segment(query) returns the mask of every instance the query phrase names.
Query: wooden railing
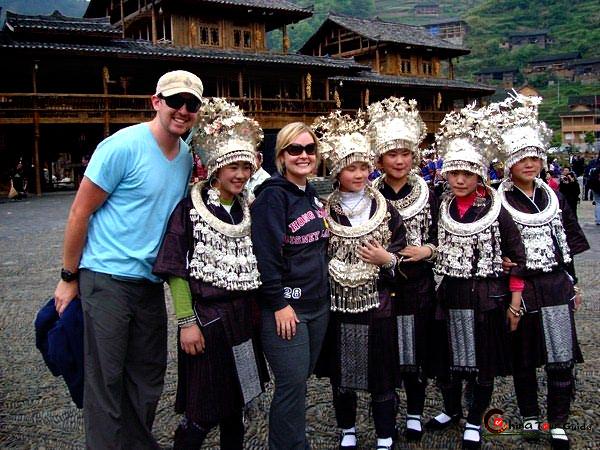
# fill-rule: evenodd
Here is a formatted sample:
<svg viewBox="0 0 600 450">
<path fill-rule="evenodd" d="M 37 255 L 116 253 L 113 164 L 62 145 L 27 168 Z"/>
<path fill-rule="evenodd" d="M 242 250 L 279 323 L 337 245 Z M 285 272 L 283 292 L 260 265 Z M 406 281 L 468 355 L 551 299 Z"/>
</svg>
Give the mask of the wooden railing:
<svg viewBox="0 0 600 450">
<path fill-rule="evenodd" d="M 149 95 L 107 95 L 89 94 L 29 93 L 0 93 L 0 124 L 21 123 L 32 123 L 36 114 L 40 123 L 135 123 L 139 121 L 151 119 L 154 114 Z M 266 128 L 278 128 L 290 120 L 302 120 L 309 121 L 313 118 L 335 109 L 335 102 L 331 100 L 305 100 L 299 99 L 230 97 L 229 100 L 234 102 L 250 115 L 255 117 Z M 427 124 L 429 132 L 435 132 L 446 113 L 445 111 L 421 111 L 421 116 Z M 352 113 L 356 110 L 347 109 L 343 111 Z"/>
<path fill-rule="evenodd" d="M 96 119 L 103 121 L 107 113 L 110 119 L 120 115 L 151 116 L 153 112 L 148 95 L 112 95 L 70 94 L 38 93 L 16 94 L 0 93 L 0 120 L 32 118 L 35 111 L 39 114 L 40 122 L 51 122 L 54 118 L 59 122 L 70 119 Z"/>
<path fill-rule="evenodd" d="M 39 113 L 40 121 L 51 122 L 53 118 L 60 122 L 65 119 L 97 119 L 102 121 L 107 113 L 112 120 L 121 116 L 152 116 L 153 112 L 149 95 L 105 95 L 85 94 L 23 93 L 25 94 L 0 93 L 0 121 L 4 119 L 23 119 L 32 118 L 35 112 Z M 321 100 L 285 99 L 271 98 L 242 98 L 232 97 L 228 99 L 239 105 L 242 109 L 251 114 L 264 115 L 284 113 L 291 115 L 296 114 L 322 114 L 334 108 L 336 102 Z"/>
</svg>

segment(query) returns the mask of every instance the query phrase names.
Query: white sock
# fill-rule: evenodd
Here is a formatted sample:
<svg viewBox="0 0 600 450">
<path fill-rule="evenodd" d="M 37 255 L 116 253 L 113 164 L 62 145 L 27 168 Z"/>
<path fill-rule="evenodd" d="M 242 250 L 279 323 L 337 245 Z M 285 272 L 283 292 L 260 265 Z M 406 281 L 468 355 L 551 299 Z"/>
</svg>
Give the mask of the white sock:
<svg viewBox="0 0 600 450">
<path fill-rule="evenodd" d="M 476 426 L 467 422 L 465 427 L 463 438 L 465 440 L 477 442 L 481 441 L 480 440 L 480 426 Z M 470 429 L 472 428 L 477 428 L 475 429 Z"/>
<path fill-rule="evenodd" d="M 422 431 L 421 423 L 420 418 L 421 420 L 421 415 L 407 415 L 406 418 L 406 425 L 407 429 L 410 429 L 418 431 Z"/>
<path fill-rule="evenodd" d="M 356 446 L 356 438 L 355 434 L 344 434 L 342 441 L 341 442 L 341 446 Z M 353 427 L 348 429 L 343 429 L 343 433 L 349 433 L 347 432 L 355 433 L 356 429 Z"/>
<path fill-rule="evenodd" d="M 550 431 L 552 438 L 553 439 L 557 439 L 568 440 L 568 438 L 564 429 L 560 428 L 554 428 L 550 430 Z"/>
<path fill-rule="evenodd" d="M 532 418 L 524 420 L 523 425 L 523 429 L 526 431 L 539 431 L 539 422 L 537 418 Z"/>
<path fill-rule="evenodd" d="M 451 419 L 451 417 L 446 414 L 443 412 L 434 418 L 438 423 L 444 424 L 450 421 Z"/>
<path fill-rule="evenodd" d="M 377 440 L 377 444 L 378 448 L 380 446 L 388 447 L 392 445 L 393 441 L 394 440 L 390 437 L 388 438 L 383 439 L 379 438 Z"/>
</svg>

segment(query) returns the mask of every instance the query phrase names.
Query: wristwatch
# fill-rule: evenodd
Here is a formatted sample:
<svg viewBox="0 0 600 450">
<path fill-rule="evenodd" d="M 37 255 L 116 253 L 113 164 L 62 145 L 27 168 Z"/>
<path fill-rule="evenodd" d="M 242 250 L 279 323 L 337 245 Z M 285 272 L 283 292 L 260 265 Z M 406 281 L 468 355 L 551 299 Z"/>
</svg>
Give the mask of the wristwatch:
<svg viewBox="0 0 600 450">
<path fill-rule="evenodd" d="M 79 272 L 72 272 L 62 267 L 61 272 L 61 279 L 66 282 L 71 282 L 77 280 L 79 276 Z"/>
</svg>

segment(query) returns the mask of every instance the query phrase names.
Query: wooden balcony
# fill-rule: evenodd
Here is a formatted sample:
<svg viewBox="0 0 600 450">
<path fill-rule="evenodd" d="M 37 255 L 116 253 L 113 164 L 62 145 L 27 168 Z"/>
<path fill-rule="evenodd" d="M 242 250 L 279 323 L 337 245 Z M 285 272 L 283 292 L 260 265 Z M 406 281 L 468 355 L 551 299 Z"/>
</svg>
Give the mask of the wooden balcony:
<svg viewBox="0 0 600 450">
<path fill-rule="evenodd" d="M 36 121 L 41 124 L 131 124 L 149 120 L 155 115 L 148 95 L 113 95 L 33 93 L 0 93 L 0 125 L 17 124 L 32 124 Z M 335 108 L 335 101 L 317 100 L 258 98 L 242 98 L 230 97 L 229 100 L 234 102 L 255 119 L 266 129 L 277 129 L 292 121 L 304 121 L 310 123 L 318 116 L 326 113 Z"/>
<path fill-rule="evenodd" d="M 132 124 L 150 120 L 154 115 L 149 95 L 117 95 L 33 93 L 0 93 L 0 125 L 21 125 L 34 124 L 35 119 L 40 124 L 102 124 L 106 126 L 110 124 Z M 313 100 L 270 98 L 229 97 L 228 100 L 235 102 L 246 112 L 257 120 L 264 129 L 278 129 L 291 122 L 300 121 L 311 123 L 318 116 L 335 109 L 335 102 L 331 100 Z M 447 111 L 421 111 L 421 117 L 426 122 L 428 133 L 435 133 Z M 354 114 L 355 109 L 343 109 L 346 113 Z"/>
</svg>

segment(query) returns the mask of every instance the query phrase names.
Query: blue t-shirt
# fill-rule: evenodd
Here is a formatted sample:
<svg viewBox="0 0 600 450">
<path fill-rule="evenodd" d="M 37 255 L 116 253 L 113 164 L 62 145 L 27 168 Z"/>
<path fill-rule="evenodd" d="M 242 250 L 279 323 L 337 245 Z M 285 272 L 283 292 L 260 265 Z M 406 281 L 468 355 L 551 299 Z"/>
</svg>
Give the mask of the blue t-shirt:
<svg viewBox="0 0 600 450">
<path fill-rule="evenodd" d="M 148 279 L 155 282 L 162 281 L 151 273 L 170 215 L 177 204 L 185 195 L 192 168 L 192 157 L 185 142 L 180 140 L 180 152 L 171 162 L 166 158 L 152 134 L 148 122 L 122 129 L 99 144 L 90 161 L 85 174 L 93 183 L 109 194 L 105 202 L 90 218 L 87 239 L 79 267 L 109 274 Z"/>
</svg>

